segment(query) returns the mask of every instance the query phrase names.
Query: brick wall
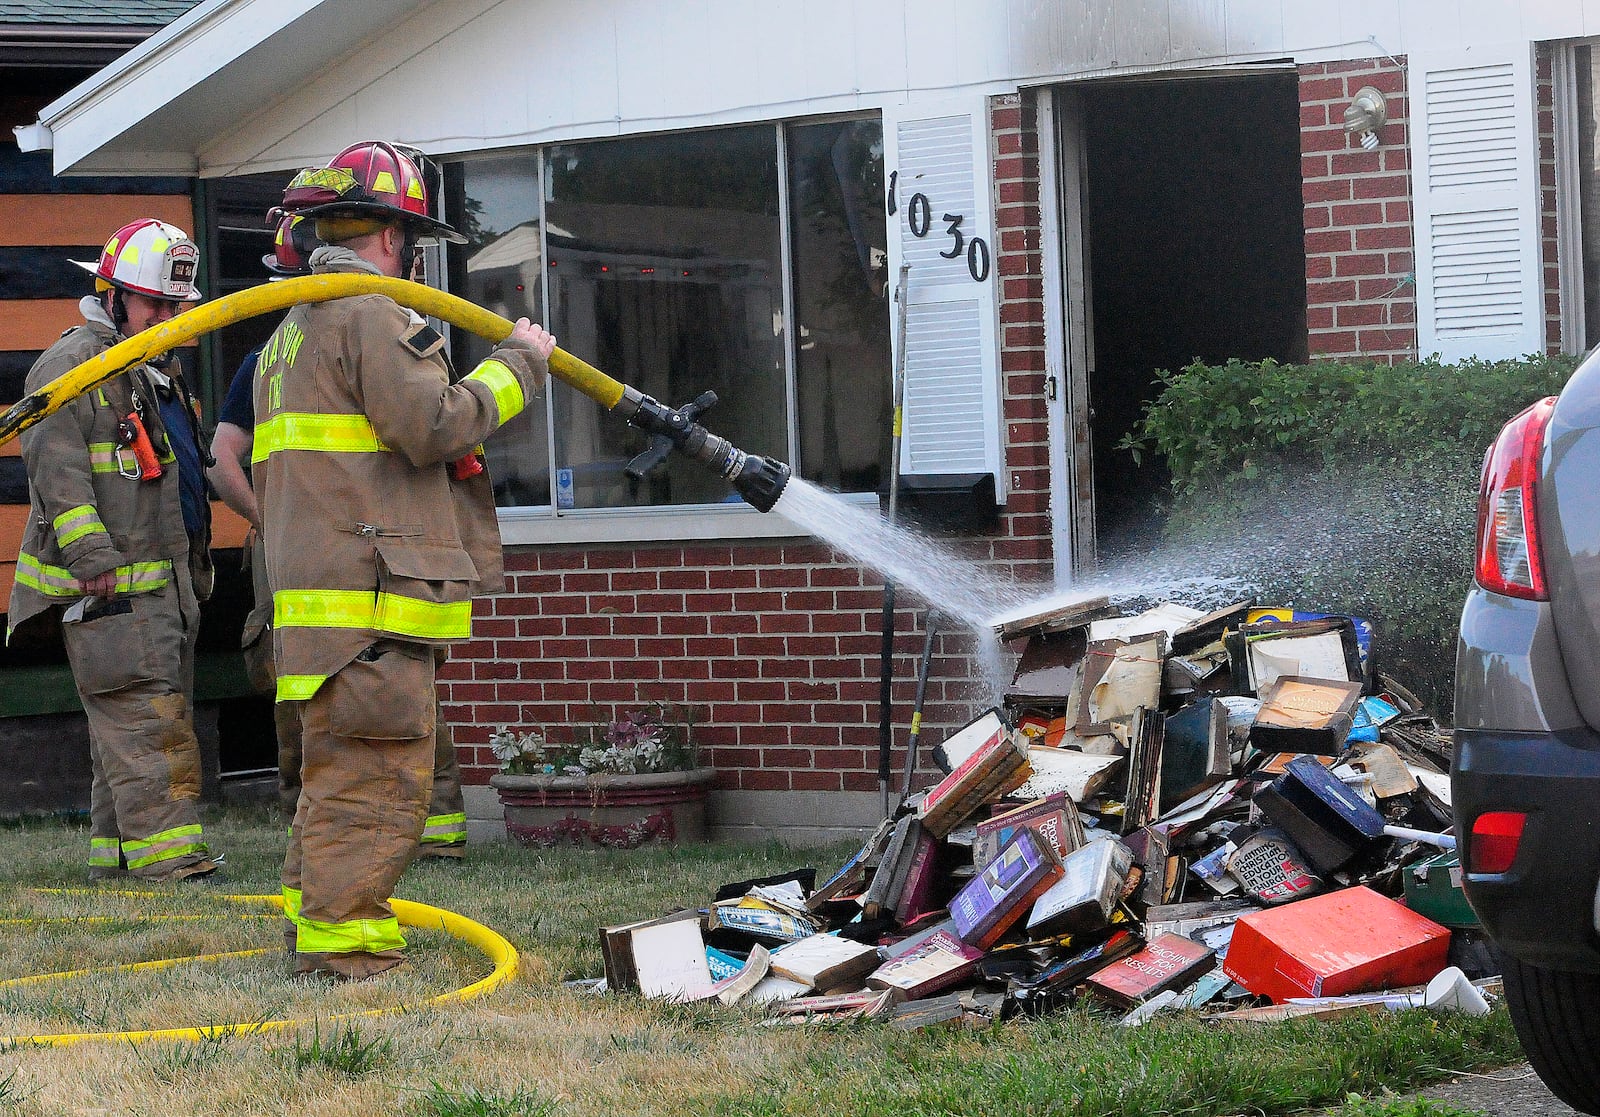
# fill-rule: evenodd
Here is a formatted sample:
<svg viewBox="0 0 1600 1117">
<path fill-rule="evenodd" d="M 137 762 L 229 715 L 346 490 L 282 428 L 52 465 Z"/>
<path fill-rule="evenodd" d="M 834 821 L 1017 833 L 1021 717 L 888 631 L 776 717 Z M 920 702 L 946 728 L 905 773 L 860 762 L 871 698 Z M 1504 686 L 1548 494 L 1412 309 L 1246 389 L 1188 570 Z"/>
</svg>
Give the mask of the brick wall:
<svg viewBox="0 0 1600 1117">
<path fill-rule="evenodd" d="M 542 728 L 554 739 L 572 739 L 573 727 L 593 724 L 620 709 L 660 700 L 696 706 L 702 762 L 717 768 L 719 789 L 753 791 L 868 791 L 876 789 L 882 580 L 825 545 L 798 542 L 614 548 L 519 548 L 506 555 L 512 593 L 475 603 L 474 639 L 456 647 L 442 674 L 446 715 L 454 727 L 465 783 L 482 785 L 498 766 L 487 747 L 488 734 L 501 725 Z M 928 691 L 924 742 L 970 717 L 978 669 L 969 640 L 939 637 Z M 901 592 L 897 600 L 896 661 L 897 744 L 904 743 L 923 640 L 923 604 Z M 895 749 L 896 783 L 905 753 Z M 981 544 L 1003 549 L 1002 539 Z"/>
<path fill-rule="evenodd" d="M 1553 354 L 1561 352 L 1561 316 L 1556 203 L 1554 96 L 1552 44 L 1536 44 L 1536 105 L 1539 153 L 1539 175 L 1542 267 L 1544 294 L 1546 351 Z"/>
<path fill-rule="evenodd" d="M 1011 537 L 1002 556 L 1021 563 L 1020 574 L 1041 579 L 1049 578 L 1050 547 L 1048 433 L 1044 392 L 1045 371 L 1043 286 L 1040 247 L 1041 227 L 1037 111 L 1032 97 L 1010 94 L 990 99 L 990 125 L 994 159 L 996 234 L 998 241 L 997 274 L 1000 280 L 1001 368 Z"/>
<path fill-rule="evenodd" d="M 1416 301 L 1409 171 L 1409 118 L 1405 71 L 1391 59 L 1383 58 L 1299 66 L 1309 353 L 1313 359 L 1363 357 L 1392 361 L 1416 356 Z M 1343 114 L 1353 96 L 1366 84 L 1384 92 L 1389 117 L 1376 150 L 1368 152 L 1344 133 Z"/>
<path fill-rule="evenodd" d="M 1417 354 L 1415 273 L 1411 196 L 1408 92 L 1403 60 L 1384 58 L 1300 66 L 1303 195 L 1307 261 L 1309 350 L 1313 358 L 1369 357 L 1384 360 L 1413 359 Z M 1536 95 L 1546 351 L 1560 351 L 1560 310 L 1555 207 L 1554 96 L 1550 44 L 1536 47 Z M 1368 153 L 1343 133 L 1343 111 L 1357 92 L 1369 84 L 1385 93 L 1389 115 L 1377 150 Z"/>
</svg>

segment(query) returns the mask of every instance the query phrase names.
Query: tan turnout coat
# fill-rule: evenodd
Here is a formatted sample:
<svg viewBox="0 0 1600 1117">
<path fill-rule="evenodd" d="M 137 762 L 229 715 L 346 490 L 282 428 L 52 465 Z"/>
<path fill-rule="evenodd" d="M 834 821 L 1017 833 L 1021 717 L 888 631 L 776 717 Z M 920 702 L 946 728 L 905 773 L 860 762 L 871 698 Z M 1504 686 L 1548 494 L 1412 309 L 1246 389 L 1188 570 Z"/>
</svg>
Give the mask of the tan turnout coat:
<svg viewBox="0 0 1600 1117">
<path fill-rule="evenodd" d="M 545 375 L 545 361 L 530 349 L 502 345 L 479 369 L 452 385 L 440 335 L 391 299 L 374 294 L 296 306 L 263 350 L 256 374 L 253 484 L 263 512 L 268 581 L 274 596 L 274 650 L 280 700 L 304 699 L 379 638 L 439 645 L 468 636 L 471 596 L 504 589 L 499 534 L 487 475 L 452 483 L 447 464 L 473 451 L 494 429 L 533 398 Z M 369 270 L 359 263 L 317 270 Z"/>
<path fill-rule="evenodd" d="M 31 506 L 10 603 L 8 624 L 13 629 L 55 604 L 69 603 L 79 596 L 71 581 L 82 582 L 113 569 L 166 560 L 181 569 L 187 562 L 189 543 L 182 516 L 176 462 L 167 453 L 165 474 L 156 482 L 143 482 L 132 476 L 132 451 L 122 450 L 120 468 L 116 450 L 118 422 L 133 410 L 133 392 L 137 386 L 146 402 L 145 420 L 154 444 L 164 448 L 166 439 L 146 369 L 140 365 L 73 400 L 19 436 L 29 474 Z M 93 320 L 71 330 L 40 357 L 26 378 L 25 391 L 33 391 L 122 340 L 110 323 Z"/>
</svg>

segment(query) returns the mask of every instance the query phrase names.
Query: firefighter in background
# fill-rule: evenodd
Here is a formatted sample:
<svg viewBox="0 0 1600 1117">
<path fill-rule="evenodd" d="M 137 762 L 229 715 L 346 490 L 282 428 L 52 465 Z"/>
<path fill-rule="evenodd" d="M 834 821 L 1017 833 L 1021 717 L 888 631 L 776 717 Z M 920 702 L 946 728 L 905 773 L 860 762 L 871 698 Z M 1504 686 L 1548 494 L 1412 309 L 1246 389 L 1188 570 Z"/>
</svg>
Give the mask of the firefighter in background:
<svg viewBox="0 0 1600 1117">
<path fill-rule="evenodd" d="M 254 386 L 253 485 L 262 514 L 269 584 L 273 595 L 277 698 L 302 703 L 302 787 L 283 870 L 285 913 L 296 926 L 297 972 L 347 979 L 369 978 L 404 963 L 404 940 L 387 899 L 422 835 L 428 810 L 436 726 L 435 649 L 471 636 L 471 596 L 504 588 L 498 534 L 488 479 L 474 450 L 496 428 L 519 413 L 543 383 L 555 339 L 524 318 L 487 360 L 452 385 L 437 331 L 384 296 L 370 295 L 295 306 L 269 340 L 259 360 Z M 312 271 L 408 276 L 422 237 L 462 238 L 432 215 L 427 188 L 416 164 L 388 143 L 362 143 L 341 152 L 327 167 L 301 172 L 285 191 L 285 210 L 314 218 L 322 247 L 311 256 Z"/>
<path fill-rule="evenodd" d="M 216 460 L 207 475 L 220 498 L 254 527 L 250 552 L 255 604 L 243 627 L 242 644 L 252 683 L 265 694 L 273 691 L 276 675 L 272 662 L 272 601 L 268 586 L 259 507 L 245 468 L 253 451 L 255 419 L 252 385 L 261 347 L 245 356 L 228 390 L 211 445 Z M 467 834 L 464 798 L 460 782 L 460 771 L 448 723 L 437 708 L 432 800 L 416 856 L 450 861 L 464 857 Z M 309 275 L 309 255 L 322 244 L 316 239 L 313 219 L 292 215 L 274 207 L 267 219 L 276 223 L 273 252 L 262 257 L 262 263 L 275 278 Z M 292 816 L 300 794 L 301 743 L 298 702 L 286 701 L 274 705 L 280 801 Z M 420 256 L 414 279 L 421 282 Z"/>
<path fill-rule="evenodd" d="M 200 612 L 190 568 L 192 546 L 206 547 L 201 513 L 198 537 L 185 520 L 178 448 L 194 436 L 192 409 L 177 369 L 165 374 L 156 361 L 127 370 L 22 433 L 21 448 L 29 478 L 31 512 L 18 559 L 9 615 L 13 627 L 44 616 L 59 621 L 77 691 L 89 719 L 92 764 L 90 876 L 97 879 L 126 873 L 145 879 L 197 879 L 215 871 L 196 808 L 201 788 L 201 760 L 192 720 L 193 647 Z M 79 302 L 86 324 L 72 329 L 40 356 L 25 380 L 29 393 L 119 342 L 169 319 L 181 303 L 196 301 L 197 247 L 181 229 L 145 218 L 122 227 L 109 239 L 97 262 L 80 264 L 95 275 L 96 294 Z M 205 451 L 193 444 L 183 449 L 196 454 L 195 473 Z M 200 556 L 195 569 L 208 570 L 208 556 Z M 162 404 L 171 395 L 180 399 L 177 409 Z"/>
<path fill-rule="evenodd" d="M 254 442 L 253 380 L 261 346 L 246 355 L 233 378 L 220 411 L 211 446 L 215 461 L 206 474 L 221 501 L 251 524 L 248 551 L 255 603 L 244 624 L 241 645 L 249 678 L 259 692 L 271 694 L 276 684 L 271 652 L 271 598 L 266 581 L 266 566 L 259 509 L 246 469 Z M 277 218 L 273 252 L 262 257 L 262 263 L 275 278 L 309 275 L 308 255 L 318 246 L 311 221 L 272 211 L 268 219 Z M 280 800 L 292 815 L 299 794 L 300 732 L 297 703 L 274 703 Z"/>
</svg>

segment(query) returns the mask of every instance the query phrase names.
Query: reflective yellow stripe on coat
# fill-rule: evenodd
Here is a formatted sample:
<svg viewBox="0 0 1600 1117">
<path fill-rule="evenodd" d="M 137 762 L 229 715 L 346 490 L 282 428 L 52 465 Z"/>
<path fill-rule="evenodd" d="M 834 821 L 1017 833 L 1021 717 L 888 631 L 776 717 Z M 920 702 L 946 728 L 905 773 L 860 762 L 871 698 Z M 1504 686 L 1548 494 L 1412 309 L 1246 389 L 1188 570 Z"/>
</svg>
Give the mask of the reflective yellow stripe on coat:
<svg viewBox="0 0 1600 1117">
<path fill-rule="evenodd" d="M 57 537 L 57 544 L 63 550 L 73 542 L 92 533 L 108 534 L 94 505 L 83 505 L 72 508 L 54 518 L 53 527 Z"/>
<path fill-rule="evenodd" d="M 97 474 L 122 472 L 117 459 L 117 452 L 119 448 L 116 443 L 88 443 L 88 448 L 92 472 Z"/>
<path fill-rule="evenodd" d="M 24 551 L 18 557 L 15 577 L 17 581 L 46 596 L 62 598 L 84 596 L 79 582 L 68 569 L 43 563 Z M 124 565 L 115 568 L 116 582 L 115 592 L 125 594 L 146 592 L 164 587 L 170 581 L 171 567 L 170 559 Z"/>
<path fill-rule="evenodd" d="M 279 628 L 318 628 L 363 629 L 421 640 L 457 640 L 469 638 L 471 633 L 471 602 L 437 603 L 384 591 L 373 592 L 356 590 L 282 590 L 274 593 L 274 625 Z"/>
<path fill-rule="evenodd" d="M 364 453 L 388 452 L 389 448 L 379 438 L 364 414 L 328 414 L 283 412 L 255 426 L 251 459 L 253 465 L 264 461 L 274 452 L 295 450 L 301 451 Z"/>
<path fill-rule="evenodd" d="M 498 424 L 502 425 L 512 419 L 524 409 L 526 401 L 522 386 L 511 369 L 502 362 L 492 359 L 486 359 L 464 379 L 480 382 L 489 388 L 495 400 L 498 413 Z"/>
</svg>

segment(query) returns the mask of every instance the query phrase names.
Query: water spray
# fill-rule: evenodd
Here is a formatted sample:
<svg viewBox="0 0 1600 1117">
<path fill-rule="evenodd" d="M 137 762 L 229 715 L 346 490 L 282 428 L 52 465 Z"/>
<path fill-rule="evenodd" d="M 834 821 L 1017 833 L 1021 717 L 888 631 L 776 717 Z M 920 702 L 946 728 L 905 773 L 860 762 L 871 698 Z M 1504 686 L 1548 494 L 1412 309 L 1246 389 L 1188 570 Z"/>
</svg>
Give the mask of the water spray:
<svg viewBox="0 0 1600 1117">
<path fill-rule="evenodd" d="M 379 293 L 418 313 L 434 316 L 497 344 L 512 333 L 513 322 L 459 297 L 407 280 L 363 274 L 321 274 L 266 283 L 195 307 L 115 345 L 24 397 L 0 416 L 0 446 L 79 396 L 131 367 L 221 327 L 298 304 Z M 717 398 L 709 392 L 682 408 L 667 407 L 557 347 L 549 359 L 549 373 L 652 436 L 652 447 L 630 464 L 630 475 L 640 476 L 674 449 L 724 477 L 748 502 L 762 512 L 770 511 L 792 477 L 790 467 L 778 460 L 749 454 L 709 431 L 696 420 Z"/>
</svg>

